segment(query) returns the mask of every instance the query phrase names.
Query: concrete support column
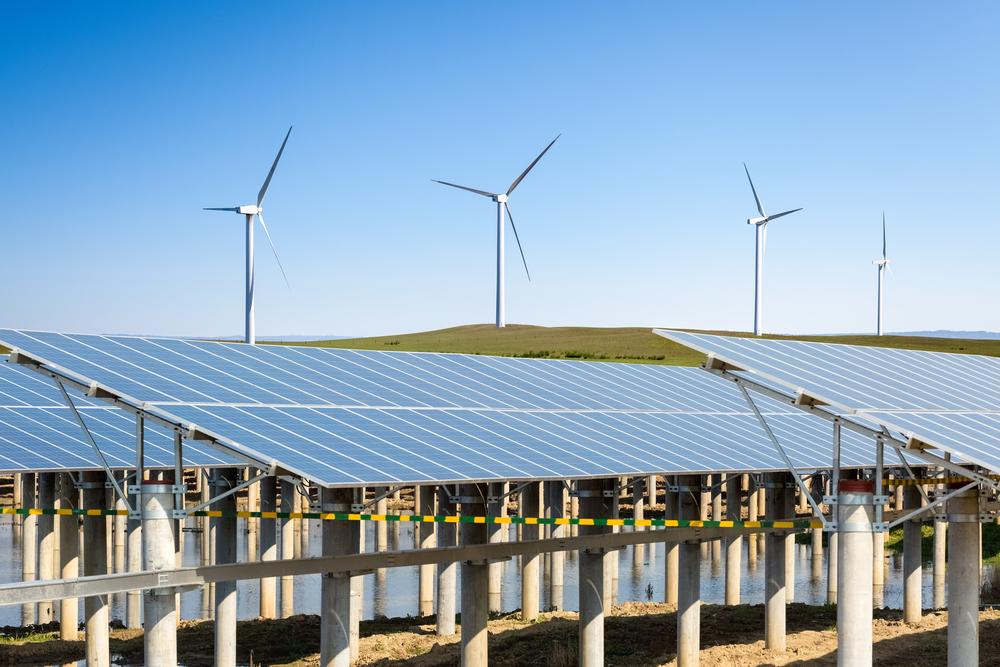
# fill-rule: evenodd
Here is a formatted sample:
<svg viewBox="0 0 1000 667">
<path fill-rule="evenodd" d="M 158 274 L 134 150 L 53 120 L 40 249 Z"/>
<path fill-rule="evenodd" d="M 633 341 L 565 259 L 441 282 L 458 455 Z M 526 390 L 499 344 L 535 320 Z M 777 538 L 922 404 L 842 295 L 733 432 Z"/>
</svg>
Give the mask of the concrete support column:
<svg viewBox="0 0 1000 667">
<path fill-rule="evenodd" d="M 693 541 L 679 544 L 679 568 L 677 624 L 677 667 L 693 667 L 699 665 L 700 643 L 700 548 L 698 542 Z M 699 505 L 699 500 L 707 500 L 697 491 L 702 479 L 695 475 L 683 475 L 678 477 L 679 500 L 678 507 L 680 520 L 694 520 L 700 518 L 703 509 Z"/>
<path fill-rule="evenodd" d="M 375 550 L 378 552 L 383 552 L 387 550 L 388 546 L 388 522 L 384 521 L 377 521 L 375 527 Z M 383 497 L 375 503 L 375 513 L 379 515 L 385 515 L 388 511 L 388 502 L 387 497 Z M 378 495 L 382 495 L 388 491 L 388 487 L 375 488 Z"/>
<path fill-rule="evenodd" d="M 351 599 L 350 618 L 350 657 L 352 664 L 358 661 L 360 648 L 360 621 L 363 609 L 364 577 L 356 574 L 351 577 L 350 590 Z M 352 520 L 348 534 L 351 549 L 356 553 L 365 553 L 365 522 Z M 353 490 L 354 503 L 358 505 L 363 504 L 366 490 L 362 487 Z"/>
<path fill-rule="evenodd" d="M 979 639 L 980 549 L 981 525 L 979 521 L 980 504 L 978 491 L 975 487 L 958 495 L 947 502 L 949 526 L 947 538 L 947 602 L 948 614 L 947 661 L 949 667 L 973 667 L 979 664 Z M 964 482 L 949 485 L 949 489 L 960 488 Z"/>
<path fill-rule="evenodd" d="M 37 532 L 38 538 L 38 548 L 37 575 L 39 580 L 53 579 L 57 574 L 55 570 L 55 563 L 56 537 L 54 531 L 54 518 L 52 514 L 38 516 Z M 53 509 L 55 504 L 55 491 L 56 473 L 48 472 L 38 473 L 38 504 L 43 509 Z M 52 622 L 54 618 L 54 604 L 50 601 L 38 602 L 38 615 L 37 622 L 41 624 Z M 107 532 L 102 533 L 106 538 Z"/>
<path fill-rule="evenodd" d="M 921 529 L 922 525 L 920 517 L 909 521 L 904 524 L 904 551 L 903 555 L 904 599 L 904 621 L 908 623 L 918 623 L 922 617 L 922 551 L 921 547 L 922 535 Z M 903 488 L 903 504 L 904 510 L 912 510 L 920 508 L 922 499 L 919 488 L 911 484 Z M 924 471 L 919 471 L 918 476 L 922 475 Z"/>
<path fill-rule="evenodd" d="M 712 499 L 711 518 L 714 522 L 722 520 L 722 502 L 723 492 L 726 486 L 727 477 L 723 474 L 713 476 L 712 481 L 715 486 L 712 492 Z M 722 561 L 722 539 L 715 539 L 711 543 L 712 570 L 714 575 L 718 574 Z"/>
<path fill-rule="evenodd" d="M 76 579 L 79 575 L 80 520 L 78 516 L 58 516 L 60 524 L 60 570 L 62 579 Z M 67 641 L 75 641 L 79 639 L 78 598 L 68 598 L 60 601 L 60 639 Z M 72 474 L 64 473 L 59 475 L 59 498 L 58 505 L 60 509 L 75 509 L 80 507 L 78 492 Z"/>
<path fill-rule="evenodd" d="M 563 601 L 565 552 L 559 551 L 550 553 L 551 564 L 549 582 L 549 607 L 556 611 L 562 611 L 564 607 Z M 564 484 L 560 482 L 545 482 L 547 510 L 546 515 L 555 519 L 563 518 L 565 510 L 563 501 L 564 497 Z M 552 524 L 550 534 L 553 539 L 565 537 L 567 533 L 566 526 Z"/>
<path fill-rule="evenodd" d="M 233 667 L 236 663 L 237 589 L 236 581 L 221 581 L 216 583 L 215 598 L 215 667 Z M 215 502 L 214 508 L 224 515 L 211 519 L 215 525 L 215 546 L 216 564 L 237 563 L 237 538 L 236 497 L 234 493 Z M 237 470 L 233 468 L 221 468 L 216 470 L 214 492 L 216 496 L 228 491 L 237 485 Z"/>
<path fill-rule="evenodd" d="M 487 562 L 463 561 L 460 566 L 461 582 L 461 667 L 486 667 L 488 663 L 488 600 L 489 566 Z M 481 516 L 485 514 L 488 489 L 486 484 L 465 484 L 460 486 L 461 514 L 467 516 Z M 462 545 L 485 544 L 488 539 L 486 524 L 468 523 L 460 523 L 460 537 Z"/>
<path fill-rule="evenodd" d="M 538 617 L 539 609 L 539 566 L 540 556 L 536 554 L 523 554 L 521 558 L 521 615 L 523 620 L 527 621 L 534 620 Z M 519 505 L 519 514 L 523 517 L 538 516 L 540 507 L 539 483 L 532 482 L 525 485 L 520 492 Z M 529 542 L 539 540 L 539 526 L 535 524 L 522 524 L 522 541 Z"/>
<path fill-rule="evenodd" d="M 713 478 L 710 474 L 702 477 L 702 488 L 698 505 L 699 509 L 699 519 L 703 521 L 710 520 L 711 516 L 712 500 L 711 486 L 713 482 Z M 701 558 L 708 559 L 710 555 L 711 545 L 709 541 L 702 541 L 699 546 Z"/>
<path fill-rule="evenodd" d="M 294 521 L 288 518 L 280 519 L 281 551 L 281 558 L 286 560 L 294 557 L 296 541 Z M 288 618 L 294 615 L 294 576 L 283 576 L 279 579 L 281 583 L 280 602 L 280 613 L 282 618 Z M 280 484 L 280 501 L 281 511 L 290 513 L 294 511 L 296 490 L 293 483 L 283 479 Z"/>
<path fill-rule="evenodd" d="M 579 633 L 578 664 L 582 667 L 596 667 L 604 664 L 604 616 L 606 603 L 604 596 L 605 569 L 608 560 L 605 551 L 601 550 L 581 550 L 578 555 L 579 581 Z M 611 499 L 604 497 L 604 491 L 613 488 L 613 484 L 605 480 L 579 480 L 577 484 L 580 512 L 585 517 L 606 517 L 611 513 L 612 507 Z M 580 526 L 579 535 L 601 534 L 607 531 L 604 526 Z"/>
<path fill-rule="evenodd" d="M 741 534 L 731 534 L 726 541 L 726 568 L 725 605 L 738 605 L 740 601 L 742 545 L 743 541 Z M 733 521 L 740 521 L 742 504 L 741 489 L 741 476 L 731 474 L 727 477 L 726 488 L 726 519 Z"/>
<path fill-rule="evenodd" d="M 828 537 L 827 562 L 827 604 L 837 604 L 838 600 L 838 584 L 839 546 L 839 538 L 837 532 L 829 532 Z"/>
<path fill-rule="evenodd" d="M 609 613 L 613 605 L 617 602 L 619 589 L 619 549 L 612 549 L 605 554 L 605 579 L 608 585 L 604 601 L 605 613 Z M 620 498 L 619 489 L 616 485 L 612 490 L 612 496 L 610 504 L 610 517 L 616 519 L 620 518 Z M 620 527 L 614 526 L 610 532 L 617 533 L 621 531 Z"/>
<path fill-rule="evenodd" d="M 633 519 L 639 521 L 645 519 L 645 488 L 646 478 L 634 478 L 632 489 Z M 645 559 L 645 544 L 637 544 L 633 546 L 633 566 L 637 572 L 640 570 Z M 645 530 L 644 527 L 635 526 L 632 530 L 637 531 Z"/>
<path fill-rule="evenodd" d="M 141 505 L 142 509 L 143 569 L 149 571 L 173 569 L 175 561 L 174 540 L 175 520 L 171 517 L 174 506 L 173 479 L 172 475 L 159 480 L 149 480 L 142 483 Z M 154 589 L 143 592 L 144 638 L 144 662 L 147 667 L 175 667 L 177 663 L 176 633 L 177 615 L 175 592 L 171 589 Z"/>
<path fill-rule="evenodd" d="M 419 616 L 426 617 L 434 614 L 435 564 L 420 565 L 419 572 L 419 587 L 418 591 L 419 605 Z M 420 486 L 415 488 L 417 514 L 427 516 L 436 514 L 436 490 L 434 486 Z M 416 527 L 418 549 L 429 549 L 436 547 L 434 530 L 435 524 L 431 522 L 419 522 Z"/>
<path fill-rule="evenodd" d="M 668 540 L 665 544 L 665 575 L 664 600 L 666 604 L 678 605 L 679 556 L 681 547 L 678 543 Z M 668 520 L 674 520 L 679 518 L 679 497 L 677 492 L 669 489 L 670 484 L 677 486 L 676 476 L 671 478 L 665 478 L 664 491 L 665 510 L 664 518 Z"/>
<path fill-rule="evenodd" d="M 813 580 L 817 582 L 822 578 L 822 567 L 824 551 L 823 538 L 823 532 L 822 528 L 815 528 L 811 530 L 811 542 L 812 576 Z M 812 494 L 816 499 L 818 504 L 822 507 L 822 500 L 824 485 L 823 475 L 815 474 L 811 481 L 811 488 Z M 811 506 L 806 512 L 812 514 Z"/>
<path fill-rule="evenodd" d="M 272 518 L 261 518 L 259 522 L 258 537 L 260 545 L 260 560 L 265 561 L 272 561 L 277 560 L 277 521 Z M 274 620 L 277 616 L 276 600 L 277 582 L 275 577 L 265 577 L 260 580 L 259 614 L 262 618 Z M 271 475 L 260 480 L 259 485 L 259 497 L 261 512 L 277 512 L 277 479 Z"/>
<path fill-rule="evenodd" d="M 84 599 L 86 652 L 88 666 L 105 667 L 110 666 L 109 637 L 109 605 L 107 596 L 91 596 Z M 87 517 L 84 529 L 84 543 L 83 576 L 100 576 L 108 573 L 108 534 L 106 516 Z M 82 503 L 83 509 L 105 509 L 108 495 L 105 486 L 106 474 L 102 472 L 85 472 L 82 476 L 83 498 Z"/>
<path fill-rule="evenodd" d="M 323 573 L 321 580 L 321 603 L 320 608 L 321 624 L 320 667 L 348 667 L 351 663 L 350 630 L 351 604 L 351 576 L 346 573 Z M 323 521 L 322 526 L 322 556 L 347 555 L 353 551 L 351 541 L 351 522 L 341 521 Z M 348 489 L 321 489 L 321 513 L 339 512 L 348 513 L 351 509 L 354 494 Z"/>
<path fill-rule="evenodd" d="M 35 580 L 37 576 L 37 535 L 38 515 L 28 515 L 23 516 L 22 529 L 22 580 L 26 582 Z M 36 498 L 36 473 L 21 473 L 21 484 L 22 508 L 31 509 L 38 506 Z M 22 625 L 29 625 L 37 623 L 36 605 L 32 603 L 22 604 Z"/>
<path fill-rule="evenodd" d="M 113 517 L 113 545 L 114 573 L 122 573 L 127 571 L 126 551 L 127 541 L 127 525 L 128 517 L 122 513 Z M 120 497 L 112 488 L 109 492 L 114 500 L 114 508 L 119 511 L 127 510 L 126 500 Z M 118 473 L 115 477 L 124 491 L 126 485 L 126 474 Z"/>
<path fill-rule="evenodd" d="M 438 564 L 436 611 L 436 632 L 438 636 L 450 636 L 455 634 L 456 602 L 456 576 L 458 567 L 457 563 Z M 456 546 L 456 524 L 444 522 L 438 525 L 437 534 L 437 541 L 438 547 Z M 452 516 L 456 514 L 456 507 L 446 486 L 439 486 L 438 491 L 438 510 L 441 515 Z"/>
<path fill-rule="evenodd" d="M 783 653 L 786 648 L 786 612 L 787 596 L 786 589 L 789 585 L 786 576 L 786 535 L 783 531 L 766 533 L 765 545 L 765 648 Z M 777 520 L 786 519 L 794 514 L 794 497 L 790 489 L 784 488 L 790 478 L 789 473 L 768 473 L 764 476 L 768 484 L 766 491 L 767 505 L 766 515 L 768 520 Z"/>
<path fill-rule="evenodd" d="M 757 521 L 759 517 L 759 499 L 761 491 L 755 478 L 751 477 L 748 481 L 750 486 L 749 490 L 747 503 L 748 509 L 748 521 Z M 756 533 L 753 533 L 748 536 L 748 566 L 751 570 L 755 570 L 758 558 L 759 546 L 762 540 L 762 536 Z"/>
<path fill-rule="evenodd" d="M 874 485 L 873 481 L 841 479 L 839 483 L 837 511 L 838 515 L 838 557 L 839 561 L 838 578 L 837 624 L 838 648 L 837 659 L 839 667 L 849 667 L 872 664 L 872 601 L 870 596 L 872 571 L 873 543 L 871 531 L 874 513 L 873 500 Z"/>
<path fill-rule="evenodd" d="M 127 524 L 127 572 L 138 572 L 142 570 L 143 562 L 142 521 L 136 517 L 129 517 Z M 142 592 L 137 590 L 127 592 L 126 599 L 126 627 L 130 629 L 137 629 L 141 628 L 142 606 Z M 137 493 L 129 493 L 129 502 L 137 510 L 141 510 L 141 495 Z M 133 480 L 132 485 L 139 485 L 139 481 Z"/>
<path fill-rule="evenodd" d="M 490 613 L 500 613 L 502 606 L 502 592 L 503 562 L 495 562 L 489 564 L 488 598 L 488 608 Z M 487 510 L 489 516 L 498 517 L 501 513 L 501 505 L 506 501 L 499 498 L 503 493 L 504 483 L 493 482 L 488 485 L 488 497 Z M 507 525 L 495 524 L 487 524 L 488 543 L 503 543 L 503 531 Z"/>
<path fill-rule="evenodd" d="M 646 482 L 646 504 L 647 508 L 652 508 L 658 503 L 657 488 L 657 475 L 648 475 Z"/>
<path fill-rule="evenodd" d="M 934 521 L 933 560 L 933 594 L 934 600 L 933 605 L 935 609 L 944 609 L 946 602 L 945 590 L 946 586 L 946 556 L 947 534 L 948 525 L 946 520 L 942 518 Z"/>
</svg>

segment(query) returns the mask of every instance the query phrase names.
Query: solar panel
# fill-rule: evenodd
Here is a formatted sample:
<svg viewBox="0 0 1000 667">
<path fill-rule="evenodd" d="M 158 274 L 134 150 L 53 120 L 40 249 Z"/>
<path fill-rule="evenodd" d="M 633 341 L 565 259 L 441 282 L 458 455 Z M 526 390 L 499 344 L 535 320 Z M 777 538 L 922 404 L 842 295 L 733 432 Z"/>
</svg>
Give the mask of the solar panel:
<svg viewBox="0 0 1000 667">
<path fill-rule="evenodd" d="M 12 364 L 0 363 L 0 472 L 86 470 L 101 468 L 101 463 L 53 383 L 47 378 Z M 74 399 L 91 432 L 112 468 L 126 468 L 135 466 L 135 425 L 133 417 L 120 410 L 80 396 Z M 173 467 L 173 436 L 163 428 L 150 424 L 146 428 L 146 459 L 148 467 Z M 190 467 L 232 465 L 232 459 L 224 454 L 195 443 L 184 448 L 186 465 Z M 0 361 L 6 361 L 6 355 L 0 355 Z"/>
<path fill-rule="evenodd" d="M 561 479 L 585 477 L 784 469 L 779 457 L 733 384 L 694 369 L 653 365 L 493 357 L 473 355 L 369 351 L 308 347 L 235 344 L 174 339 L 0 331 L 0 341 L 161 409 L 187 425 L 193 425 L 323 486 L 346 486 L 521 479 Z M 828 426 L 767 398 L 761 404 L 796 465 L 808 469 L 830 467 Z M 844 442 L 844 465 L 869 465 L 871 447 L 853 434 Z"/>
<path fill-rule="evenodd" d="M 656 330 L 658 334 L 729 363 L 752 376 L 782 387 L 792 396 L 801 391 L 845 414 L 853 414 L 911 438 L 954 454 L 963 460 L 1000 472 L 1000 359 L 995 357 L 811 342 L 729 337 L 684 332 Z"/>
</svg>

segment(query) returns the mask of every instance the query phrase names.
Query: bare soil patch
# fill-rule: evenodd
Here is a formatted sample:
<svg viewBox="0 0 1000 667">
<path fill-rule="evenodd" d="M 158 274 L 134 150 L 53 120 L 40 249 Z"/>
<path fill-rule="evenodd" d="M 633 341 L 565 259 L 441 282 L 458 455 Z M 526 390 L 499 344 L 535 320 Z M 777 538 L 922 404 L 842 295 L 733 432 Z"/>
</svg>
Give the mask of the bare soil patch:
<svg viewBox="0 0 1000 667">
<path fill-rule="evenodd" d="M 836 665 L 836 607 L 791 604 L 788 609 L 788 650 L 781 655 L 763 649 L 763 609 L 760 605 L 731 607 L 707 605 L 702 608 L 702 664 L 733 666 L 770 665 Z M 490 664 L 499 666 L 538 665 L 565 667 L 577 664 L 577 616 L 573 612 L 543 614 L 537 623 L 522 623 L 517 613 L 498 616 L 490 620 Z M 377 667 L 450 667 L 459 663 L 459 637 L 439 638 L 434 635 L 434 618 L 401 618 L 363 622 L 359 664 Z M 652 603 L 628 603 L 617 607 L 606 620 L 605 647 L 607 665 L 653 666 L 675 664 L 676 619 L 673 607 Z M 318 663 L 319 618 L 309 614 L 274 621 L 256 620 L 238 623 L 239 660 L 246 665 L 314 665 Z M 928 613 L 920 624 L 906 625 L 897 611 L 877 610 L 873 628 L 876 665 L 946 665 L 946 612 Z M 84 643 L 58 641 L 55 625 L 0 629 L 0 665 L 43 665 L 69 662 L 84 658 Z M 181 663 L 194 667 L 213 664 L 213 625 L 212 621 L 184 622 L 177 632 Z M 981 613 L 981 665 L 1000 665 L 1000 610 Z M 112 629 L 111 652 L 124 664 L 142 664 L 143 641 L 141 631 Z"/>
</svg>

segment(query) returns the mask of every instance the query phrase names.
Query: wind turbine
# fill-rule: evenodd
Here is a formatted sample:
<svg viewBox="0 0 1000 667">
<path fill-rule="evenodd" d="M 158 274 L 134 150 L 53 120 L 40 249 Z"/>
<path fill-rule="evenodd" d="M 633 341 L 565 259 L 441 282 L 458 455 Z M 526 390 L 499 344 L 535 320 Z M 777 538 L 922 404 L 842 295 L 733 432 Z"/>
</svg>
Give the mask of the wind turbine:
<svg viewBox="0 0 1000 667">
<path fill-rule="evenodd" d="M 754 336 L 760 336 L 763 332 L 762 316 L 763 310 L 763 261 L 766 248 L 766 227 L 769 222 L 776 219 L 801 210 L 803 208 L 798 208 L 771 215 L 767 215 L 758 196 L 747 167 L 744 162 L 744 168 L 754 196 L 759 217 L 747 219 L 748 224 L 755 225 L 755 282 L 754 305 Z"/>
<path fill-rule="evenodd" d="M 431 179 L 435 182 L 474 193 L 489 198 L 497 204 L 497 258 L 496 281 L 496 328 L 502 328 L 506 326 L 504 286 L 505 282 L 504 271 L 504 232 L 505 228 L 504 219 L 505 213 L 511 224 L 527 276 L 530 282 L 530 275 L 512 216 L 509 209 L 509 198 L 513 191 L 559 138 L 560 134 L 547 145 L 540 153 L 511 184 L 505 193 L 494 193 L 439 180 Z"/>
<path fill-rule="evenodd" d="M 886 250 L 886 238 L 885 215 L 883 210 L 882 219 L 883 242 L 881 259 L 876 260 L 872 263 L 877 266 L 878 272 L 877 303 L 877 321 L 876 336 L 884 336 L 884 286 L 885 272 L 888 268 L 889 262 Z"/>
<path fill-rule="evenodd" d="M 267 175 L 258 193 L 256 204 L 217 208 L 204 208 L 203 210 L 236 212 L 245 216 L 246 226 L 245 292 L 245 343 L 255 344 L 254 289 L 254 216 L 258 219 L 273 253 L 287 286 L 288 280 L 280 261 L 263 217 L 263 203 L 271 180 L 284 149 L 292 129 L 290 126 Z"/>
</svg>

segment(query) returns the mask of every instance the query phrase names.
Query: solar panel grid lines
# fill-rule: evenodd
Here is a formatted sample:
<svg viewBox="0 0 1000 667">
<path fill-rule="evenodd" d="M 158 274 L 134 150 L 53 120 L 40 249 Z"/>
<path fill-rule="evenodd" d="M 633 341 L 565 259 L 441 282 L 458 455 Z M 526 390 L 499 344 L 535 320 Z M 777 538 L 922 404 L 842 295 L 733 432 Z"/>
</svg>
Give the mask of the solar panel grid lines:
<svg viewBox="0 0 1000 667">
<path fill-rule="evenodd" d="M 664 331 L 663 335 L 703 351 L 727 356 L 735 363 L 739 357 L 754 365 L 755 372 L 764 373 L 785 385 L 821 386 L 844 407 L 873 410 L 884 409 L 938 410 L 955 409 L 1000 409 L 1000 360 L 994 357 L 796 341 L 750 339 Z"/>
<path fill-rule="evenodd" d="M 1000 360 L 994 357 L 794 341 L 731 338 L 671 331 L 657 332 L 705 353 L 713 353 L 743 369 L 748 377 L 765 377 L 778 382 L 788 394 L 801 387 L 811 395 L 834 398 L 837 409 L 872 424 L 872 429 L 886 428 L 905 439 L 914 438 L 953 455 L 953 460 L 976 464 L 1000 472 Z"/>
<path fill-rule="evenodd" d="M 784 465 L 732 384 L 692 368 L 451 354 L 348 350 L 287 346 L 256 346 L 175 339 L 2 331 L 0 340 L 117 390 L 128 384 L 130 396 L 176 421 L 215 436 L 222 445 L 328 486 L 536 479 L 567 479 L 626 475 L 782 469 Z M 829 435 L 822 423 L 778 402 L 762 398 L 759 408 L 773 418 L 795 464 L 805 469 L 829 466 Z M 872 460 L 872 445 L 859 439 L 844 446 L 846 466 Z"/>
</svg>

